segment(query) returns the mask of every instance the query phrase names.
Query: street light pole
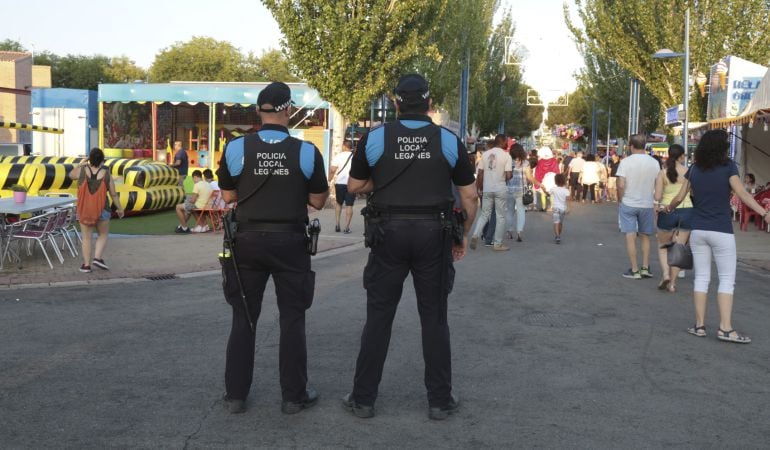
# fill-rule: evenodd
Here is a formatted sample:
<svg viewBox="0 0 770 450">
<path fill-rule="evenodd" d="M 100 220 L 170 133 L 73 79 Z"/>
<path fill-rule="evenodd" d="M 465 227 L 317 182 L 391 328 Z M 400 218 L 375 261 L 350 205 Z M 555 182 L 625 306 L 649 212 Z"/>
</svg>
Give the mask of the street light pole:
<svg viewBox="0 0 770 450">
<path fill-rule="evenodd" d="M 685 12 L 684 53 L 676 53 L 669 49 L 662 49 L 657 51 L 652 57 L 658 59 L 663 59 L 680 57 L 684 57 L 683 70 L 683 110 L 684 116 L 683 120 L 682 139 L 686 159 L 685 164 L 689 164 L 691 158 L 688 146 L 689 122 L 688 106 L 689 94 L 689 23 L 690 11 L 688 7 Z"/>
<path fill-rule="evenodd" d="M 611 116 L 611 106 L 609 106 L 608 109 L 608 124 L 606 148 L 605 154 L 605 158 L 609 159 L 610 145 L 610 138 Z"/>
<path fill-rule="evenodd" d="M 689 165 L 691 157 L 688 145 L 689 123 L 689 112 L 688 108 L 689 92 L 689 35 L 690 11 L 688 7 L 685 11 L 684 54 L 684 68 L 683 105 L 684 115 L 682 135 L 682 140 L 685 153 L 685 165 Z"/>
</svg>

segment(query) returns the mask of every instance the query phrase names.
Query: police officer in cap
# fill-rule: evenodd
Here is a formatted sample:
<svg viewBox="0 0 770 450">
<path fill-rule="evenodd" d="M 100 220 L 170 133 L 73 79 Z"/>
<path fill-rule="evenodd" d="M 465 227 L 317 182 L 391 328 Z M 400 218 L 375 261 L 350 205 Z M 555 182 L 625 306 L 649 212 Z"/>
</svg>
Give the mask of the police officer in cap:
<svg viewBox="0 0 770 450">
<path fill-rule="evenodd" d="M 474 175 L 466 148 L 454 133 L 433 123 L 427 114 L 431 105 L 428 83 L 421 75 L 411 74 L 401 77 L 395 90 L 395 105 L 399 119 L 373 129 L 361 139 L 350 170 L 348 188 L 353 193 L 372 192 L 365 211 L 367 244 L 372 249 L 363 275 L 367 298 L 367 319 L 363 330 L 352 392 L 343 398 L 343 406 L 356 416 L 366 418 L 374 416 L 374 406 L 390 340 L 392 323 L 401 297 L 404 280 L 411 271 L 421 323 L 425 378 L 429 406 L 428 414 L 431 419 L 444 419 L 459 407 L 458 399 L 452 392 L 450 338 L 447 320 L 447 298 L 454 280 L 453 260 L 458 262 L 465 254 L 467 236 L 476 213 L 477 203 Z M 461 226 L 453 208 L 453 183 L 457 188 L 466 220 Z"/>
<path fill-rule="evenodd" d="M 292 102 L 290 88 L 282 82 L 273 82 L 261 91 L 257 100 L 262 126 L 259 132 L 232 140 L 227 145 L 218 170 L 219 184 L 224 202 L 238 202 L 232 255 L 239 277 L 226 276 L 224 284 L 225 295 L 233 310 L 232 327 L 227 346 L 225 376 L 226 391 L 225 399 L 232 414 L 244 412 L 253 374 L 255 347 L 255 335 L 251 326 L 259 317 L 264 290 L 269 276 L 273 277 L 280 316 L 280 337 L 279 366 L 283 413 L 294 414 L 315 404 L 319 395 L 307 385 L 307 371 L 305 329 L 305 312 L 312 303 L 315 277 L 306 244 L 307 204 L 321 210 L 329 196 L 322 155 L 313 144 L 291 137 L 288 128 Z M 241 288 L 246 302 L 238 295 Z"/>
</svg>

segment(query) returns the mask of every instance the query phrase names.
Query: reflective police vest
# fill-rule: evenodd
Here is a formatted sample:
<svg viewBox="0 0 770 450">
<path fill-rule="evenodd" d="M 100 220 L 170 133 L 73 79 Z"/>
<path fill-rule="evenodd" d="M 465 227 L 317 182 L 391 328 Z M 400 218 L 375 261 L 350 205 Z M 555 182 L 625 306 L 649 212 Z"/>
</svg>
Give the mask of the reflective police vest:
<svg viewBox="0 0 770 450">
<path fill-rule="evenodd" d="M 453 201 L 451 174 L 451 167 L 442 152 L 441 137 L 441 127 L 431 124 L 415 129 L 408 128 L 398 121 L 384 124 L 384 152 L 372 169 L 372 178 L 375 190 L 370 201 L 376 206 L 430 207 L 443 208 Z"/>
<path fill-rule="evenodd" d="M 244 137 L 243 168 L 238 181 L 237 197 L 246 201 L 238 203 L 237 213 L 238 221 L 281 223 L 307 223 L 308 183 L 302 172 L 300 165 L 300 152 L 302 141 L 290 136 L 279 143 L 266 143 L 259 137 L 258 132 Z M 257 193 L 246 198 L 257 189 Z"/>
</svg>

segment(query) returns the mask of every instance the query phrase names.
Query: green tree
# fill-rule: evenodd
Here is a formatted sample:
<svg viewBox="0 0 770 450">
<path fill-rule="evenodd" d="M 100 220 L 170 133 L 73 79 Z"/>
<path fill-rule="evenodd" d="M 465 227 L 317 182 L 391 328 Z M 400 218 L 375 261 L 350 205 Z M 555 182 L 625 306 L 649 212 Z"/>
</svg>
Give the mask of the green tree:
<svg viewBox="0 0 770 450">
<path fill-rule="evenodd" d="M 142 68 L 137 66 L 134 61 L 125 56 L 120 56 L 111 58 L 108 66 L 105 70 L 106 76 L 113 81 L 121 83 L 132 82 L 138 80 L 145 80 L 147 76 L 147 71 Z"/>
<path fill-rule="evenodd" d="M 89 56 L 81 55 L 68 55 L 63 57 L 59 57 L 55 59 L 55 65 L 52 66 L 52 85 L 55 87 L 96 90 L 99 83 L 106 83 L 116 81 L 107 74 L 107 70 L 109 66 L 109 60 L 106 56 L 98 55 Z"/>
<path fill-rule="evenodd" d="M 508 11 L 494 30 L 481 50 L 484 56 L 474 81 L 471 85 L 470 121 L 478 126 L 482 135 L 494 134 L 498 131 L 501 120 L 504 124 L 504 133 L 514 136 L 528 136 L 533 130 L 538 128 L 541 121 L 543 108 L 526 106 L 526 93 L 529 86 L 523 83 L 521 71 L 518 66 L 504 64 L 506 38 L 515 36 L 515 28 L 510 10 Z"/>
<path fill-rule="evenodd" d="M 289 62 L 288 58 L 279 50 L 275 49 L 271 49 L 265 51 L 258 57 L 251 53 L 244 60 L 244 69 L 243 81 L 272 81 L 295 82 L 300 81 Z"/>
<path fill-rule="evenodd" d="M 4 51 L 23 52 L 27 51 L 25 47 L 19 42 L 11 39 L 6 39 L 0 42 L 0 51 Z"/>
<path fill-rule="evenodd" d="M 241 81 L 244 76 L 244 57 L 232 44 L 206 37 L 193 37 L 189 42 L 178 42 L 171 46 L 163 49 L 157 54 L 149 71 L 149 77 L 152 82 L 187 81 Z"/>
<path fill-rule="evenodd" d="M 54 70 L 54 68 L 58 63 L 61 57 L 51 52 L 47 51 L 43 51 L 41 52 L 35 53 L 33 61 L 34 65 L 44 65 L 52 67 L 52 73 Z"/>
<path fill-rule="evenodd" d="M 569 6 L 564 6 L 565 20 L 582 52 L 616 62 L 618 66 L 643 82 L 651 94 L 665 107 L 680 103 L 682 98 L 682 58 L 662 60 L 651 59 L 651 55 L 661 47 L 683 52 L 684 14 L 679 12 L 689 7 L 691 11 L 690 39 L 691 67 L 693 73 L 707 73 L 710 66 L 724 56 L 730 54 L 763 64 L 770 62 L 770 35 L 767 31 L 767 25 L 770 20 L 770 2 L 763 0 L 725 0 L 719 3 L 701 0 L 575 0 L 576 10 L 583 24 L 583 29 L 571 21 Z M 698 114 L 703 108 L 691 108 L 694 120 Z"/>
<path fill-rule="evenodd" d="M 442 15 L 436 19 L 440 26 L 435 27 L 431 33 L 425 37 L 425 47 L 436 50 L 418 55 L 414 63 L 415 71 L 424 74 L 430 83 L 432 97 L 435 104 L 445 107 L 453 117 L 459 115 L 459 86 L 461 72 L 468 57 L 470 61 L 471 73 L 468 90 L 477 94 L 485 89 L 482 78 L 488 69 L 487 64 L 489 56 L 488 45 L 493 29 L 493 18 L 499 6 L 499 0 L 447 0 Z M 473 108 L 469 108 L 469 122 L 473 121 Z"/>
<path fill-rule="evenodd" d="M 607 116 L 610 109 L 612 114 L 611 123 L 611 137 L 623 137 L 627 135 L 630 84 L 631 74 L 614 62 L 591 54 L 585 54 L 585 67 L 577 74 L 578 86 L 576 90 L 569 94 L 569 105 L 565 107 L 549 107 L 547 126 L 576 123 L 591 131 L 593 108 L 599 109 L 597 133 L 604 138 L 607 134 Z M 639 130 L 645 132 L 654 132 L 659 123 L 661 107 L 656 98 L 642 84 L 640 92 Z"/>
<path fill-rule="evenodd" d="M 446 12 L 447 0 L 416 0 L 405 2 L 393 0 L 369 0 L 324 2 L 313 0 L 262 0 L 277 21 L 284 35 L 283 44 L 301 76 L 327 100 L 334 104 L 345 117 L 353 119 L 368 107 L 370 101 L 379 94 L 392 89 L 398 76 L 406 70 L 414 70 L 416 56 L 428 54 L 437 56 L 436 46 L 427 43 L 427 39 L 436 29 L 439 20 Z"/>
</svg>

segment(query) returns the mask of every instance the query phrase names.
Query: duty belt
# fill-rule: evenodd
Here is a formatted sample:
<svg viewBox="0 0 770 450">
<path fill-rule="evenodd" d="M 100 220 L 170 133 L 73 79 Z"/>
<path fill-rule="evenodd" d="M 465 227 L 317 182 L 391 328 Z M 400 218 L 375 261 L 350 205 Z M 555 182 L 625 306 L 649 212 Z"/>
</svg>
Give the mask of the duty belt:
<svg viewBox="0 0 770 450">
<path fill-rule="evenodd" d="M 238 223 L 238 231 L 253 232 L 292 232 L 305 233 L 307 227 L 303 224 L 296 223 L 266 222 L 259 222 L 246 221 Z"/>
<path fill-rule="evenodd" d="M 409 213 L 387 212 L 380 212 L 381 217 L 388 219 L 405 219 L 428 220 L 438 220 L 443 218 L 442 212 L 425 213 Z"/>
</svg>

